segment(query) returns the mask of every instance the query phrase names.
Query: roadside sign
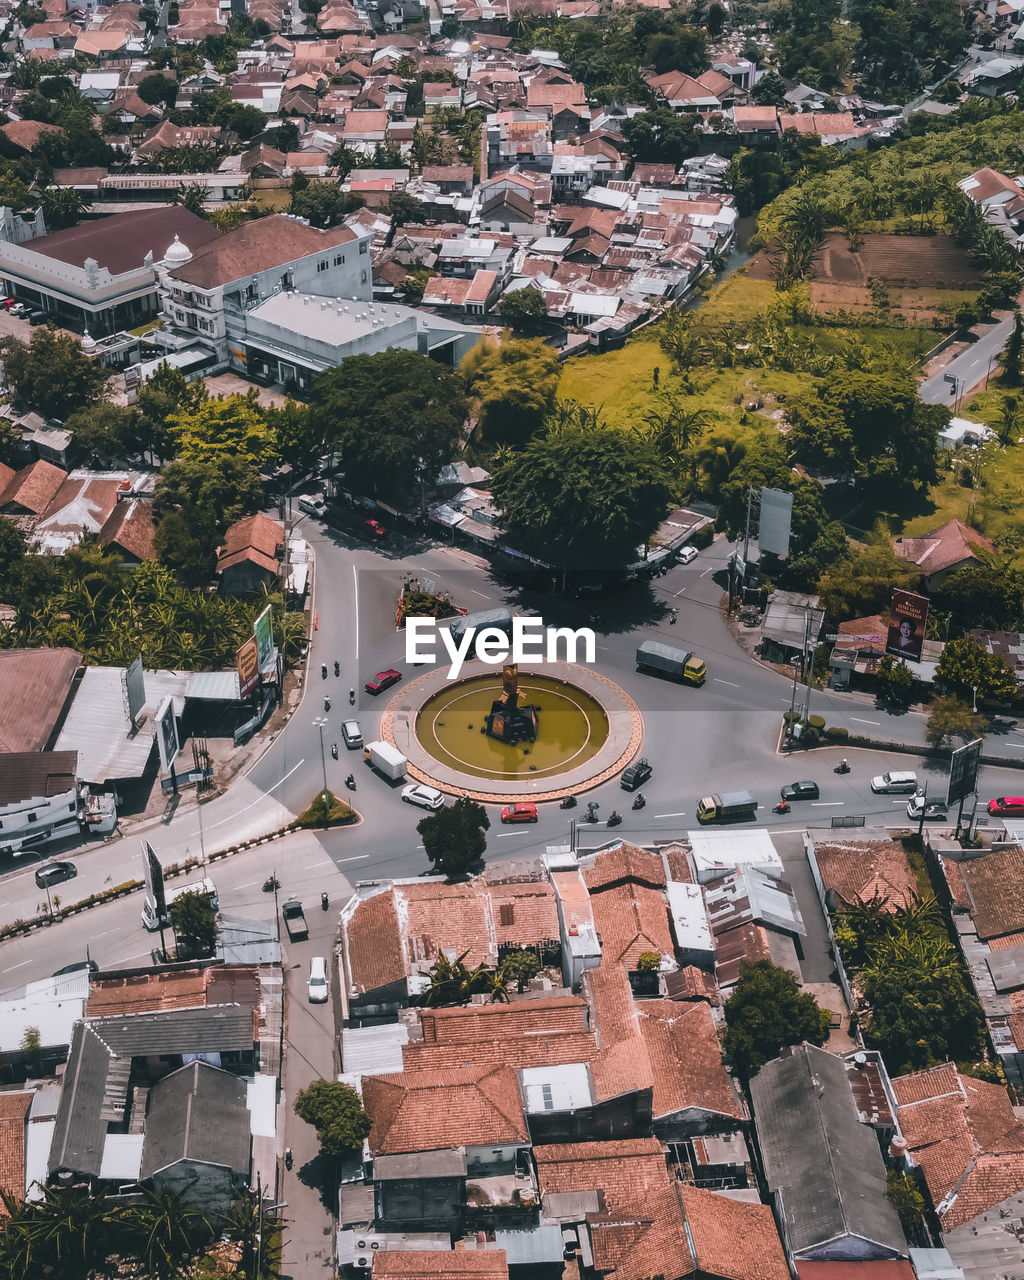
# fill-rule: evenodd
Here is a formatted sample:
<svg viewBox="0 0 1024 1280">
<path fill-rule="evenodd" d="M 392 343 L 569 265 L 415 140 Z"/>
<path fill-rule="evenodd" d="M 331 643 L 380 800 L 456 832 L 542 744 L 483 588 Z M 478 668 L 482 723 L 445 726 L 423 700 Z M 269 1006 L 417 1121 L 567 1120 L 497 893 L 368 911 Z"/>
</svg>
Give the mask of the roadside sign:
<svg viewBox="0 0 1024 1280">
<path fill-rule="evenodd" d="M 976 790 L 979 765 L 982 746 L 982 738 L 953 751 L 950 763 L 950 770 L 947 789 L 947 805 L 960 803 Z"/>
</svg>

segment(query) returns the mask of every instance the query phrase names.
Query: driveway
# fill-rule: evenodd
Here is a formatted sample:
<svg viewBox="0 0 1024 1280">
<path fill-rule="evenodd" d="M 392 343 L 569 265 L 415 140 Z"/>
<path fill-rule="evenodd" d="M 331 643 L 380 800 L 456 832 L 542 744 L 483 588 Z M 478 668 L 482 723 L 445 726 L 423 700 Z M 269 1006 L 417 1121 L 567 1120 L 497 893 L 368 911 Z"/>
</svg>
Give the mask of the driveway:
<svg viewBox="0 0 1024 1280">
<path fill-rule="evenodd" d="M 203 379 L 211 396 L 227 396 L 237 394 L 245 395 L 252 390 L 256 390 L 259 404 L 266 406 L 281 407 L 287 400 L 284 394 L 262 387 L 258 387 L 233 373 L 223 373 Z"/>
</svg>

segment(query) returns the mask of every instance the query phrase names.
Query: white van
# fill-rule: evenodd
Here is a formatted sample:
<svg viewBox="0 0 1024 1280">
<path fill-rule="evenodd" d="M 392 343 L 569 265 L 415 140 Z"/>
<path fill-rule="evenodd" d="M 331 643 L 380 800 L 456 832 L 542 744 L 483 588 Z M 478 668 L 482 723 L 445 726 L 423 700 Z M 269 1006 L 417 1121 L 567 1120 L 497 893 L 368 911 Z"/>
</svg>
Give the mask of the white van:
<svg viewBox="0 0 1024 1280">
<path fill-rule="evenodd" d="M 873 792 L 878 793 L 916 793 L 918 789 L 918 782 L 916 773 L 908 771 L 889 772 L 873 777 L 870 784 Z"/>
<path fill-rule="evenodd" d="M 322 496 L 323 495 L 301 496 L 298 501 L 298 508 L 305 513 L 321 518 L 327 513 L 327 506 Z"/>
<path fill-rule="evenodd" d="M 181 885 L 165 892 L 166 910 L 163 920 L 164 927 L 170 926 L 170 906 L 176 899 L 186 894 L 193 893 L 208 895 L 214 910 L 219 910 L 219 896 L 214 883 L 208 877 L 199 881 Z M 155 903 L 151 897 L 147 896 L 142 909 L 142 922 L 147 931 L 156 931 L 160 926 Z"/>
</svg>

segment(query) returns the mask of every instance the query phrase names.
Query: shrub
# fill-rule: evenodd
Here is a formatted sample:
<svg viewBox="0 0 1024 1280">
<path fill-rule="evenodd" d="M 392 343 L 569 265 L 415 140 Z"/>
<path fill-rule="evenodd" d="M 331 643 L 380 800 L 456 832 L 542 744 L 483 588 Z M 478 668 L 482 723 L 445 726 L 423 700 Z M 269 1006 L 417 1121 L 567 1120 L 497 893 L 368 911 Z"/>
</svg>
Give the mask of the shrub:
<svg viewBox="0 0 1024 1280">
<path fill-rule="evenodd" d="M 830 726 L 825 729 L 825 736 L 830 739 L 835 740 L 844 740 L 849 738 L 849 731 L 846 727 L 840 726 Z"/>
<path fill-rule="evenodd" d="M 714 527 L 712 523 L 708 523 L 697 530 L 690 539 L 690 543 L 699 550 L 705 549 L 711 545 L 714 539 Z"/>
<path fill-rule="evenodd" d="M 322 791 L 318 792 L 308 807 L 290 825 L 291 829 L 302 828 L 313 828 L 346 823 L 353 819 L 353 811 L 348 805 L 328 790 L 326 794 Z"/>
<path fill-rule="evenodd" d="M 811 715 L 808 719 L 808 725 L 818 730 L 824 730 L 825 726 L 825 717 L 818 715 Z"/>
</svg>

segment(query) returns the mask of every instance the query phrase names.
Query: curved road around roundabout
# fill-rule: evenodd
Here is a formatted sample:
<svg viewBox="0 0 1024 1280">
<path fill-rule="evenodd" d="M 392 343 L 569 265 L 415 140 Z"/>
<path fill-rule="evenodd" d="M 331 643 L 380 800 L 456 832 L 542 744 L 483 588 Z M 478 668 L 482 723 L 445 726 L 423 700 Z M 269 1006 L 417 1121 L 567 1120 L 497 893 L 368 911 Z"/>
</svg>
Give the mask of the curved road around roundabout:
<svg viewBox="0 0 1024 1280">
<path fill-rule="evenodd" d="M 316 839 L 330 860 L 352 880 L 418 875 L 427 869 L 415 825 L 423 815 L 363 764 L 360 751 L 345 751 L 340 721 L 355 715 L 367 742 L 378 736 L 388 697 L 373 698 L 363 691 L 363 682 L 378 669 L 394 665 L 410 676 L 423 671 L 404 667 L 404 637 L 394 628 L 395 603 L 403 580 L 410 572 L 448 589 L 456 601 L 472 611 L 506 603 L 558 625 L 593 625 L 598 633 L 597 671 L 625 689 L 643 718 L 643 738 L 635 745 L 654 765 L 654 775 L 643 788 L 647 807 L 634 812 L 615 775 L 589 793 L 603 818 L 619 807 L 625 821 L 611 834 L 602 823 L 583 829 L 588 846 L 619 837 L 646 842 L 669 839 L 695 826 L 696 801 L 703 793 L 737 787 L 751 788 L 763 803 L 757 821 L 779 832 L 826 825 L 833 815 L 863 815 L 880 823 L 903 817 L 905 799 L 871 794 L 869 777 L 888 768 L 916 768 L 935 794 L 944 790 L 944 767 L 916 757 L 846 749 L 854 769 L 842 778 L 831 772 L 839 751 L 825 748 L 789 759 L 777 752 L 781 714 L 790 706 L 793 682 L 749 657 L 735 641 L 721 612 L 722 580 L 730 548 L 721 538 L 694 561 L 650 582 L 572 602 L 511 592 L 483 560 L 459 548 L 401 542 L 373 550 L 307 518 L 301 528 L 316 552 L 315 601 L 320 627 L 313 635 L 307 670 L 313 674 L 290 721 L 224 795 L 202 806 L 202 836 L 195 804 L 179 810 L 170 820 L 131 829 L 120 839 L 72 853 L 79 866 L 74 898 L 140 875 L 139 840 L 144 834 L 166 863 L 278 828 L 303 809 L 323 782 L 318 718 L 325 693 L 332 699 L 325 736 L 328 783 L 343 795 L 345 774 L 354 773 L 358 789 L 352 799 L 364 819 L 359 826 L 320 834 Z M 811 710 L 854 732 L 917 746 L 923 742 L 924 719 L 920 713 L 888 714 L 863 695 L 814 691 Z M 501 827 L 498 800 L 489 806 L 488 860 L 539 852 L 552 843 L 566 843 L 571 816 L 554 803 L 542 804 L 536 825 Z M 697 690 L 637 674 L 633 660 L 637 643 L 649 637 L 695 650 L 708 664 L 708 684 Z M 29 869 L 4 876 L 0 924 L 33 914 L 41 896 Z M 821 798 L 782 817 L 770 813 L 781 784 L 806 776 L 820 782 Z M 1024 779 L 1014 770 L 985 768 L 981 785 L 982 796 L 1020 792 Z M 1003 754 L 1024 756 L 1024 732 L 1014 726 L 999 742 Z M 341 661 L 341 678 L 319 679 L 320 663 Z M 219 865 L 227 868 L 262 860 L 248 852 Z M 43 934 L 53 943 L 72 922 Z M 340 759 L 333 761 L 328 748 L 337 741 Z M 669 607 L 678 608 L 678 623 L 670 624 Z"/>
</svg>

